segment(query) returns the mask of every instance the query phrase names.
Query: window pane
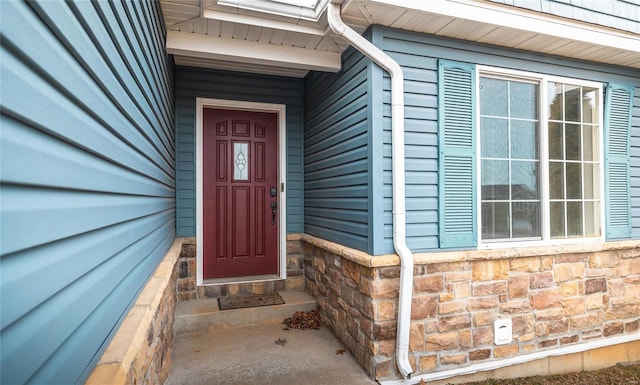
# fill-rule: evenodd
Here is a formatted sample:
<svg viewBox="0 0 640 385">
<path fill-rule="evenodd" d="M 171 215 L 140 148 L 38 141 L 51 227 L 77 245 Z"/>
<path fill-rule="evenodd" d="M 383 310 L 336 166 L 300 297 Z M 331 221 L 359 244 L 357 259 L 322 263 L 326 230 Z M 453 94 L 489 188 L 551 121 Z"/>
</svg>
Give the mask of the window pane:
<svg viewBox="0 0 640 385">
<path fill-rule="evenodd" d="M 518 159 L 538 159 L 538 140 L 537 123 L 535 122 L 513 120 L 511 124 L 511 157 Z"/>
<path fill-rule="evenodd" d="M 564 84 L 564 102 L 565 116 L 564 120 L 569 121 L 579 122 L 581 119 L 581 98 L 580 87 L 571 85 Z"/>
<path fill-rule="evenodd" d="M 565 225 L 565 217 L 564 202 L 550 202 L 550 223 L 551 237 L 554 238 L 565 237 L 565 230 L 564 232 Z"/>
<path fill-rule="evenodd" d="M 595 134 L 597 131 L 596 127 L 588 125 L 583 125 L 583 134 L 582 138 L 583 146 L 583 160 L 590 161 L 597 160 L 598 156 L 598 152 L 597 145 L 598 139 Z"/>
<path fill-rule="evenodd" d="M 564 159 L 563 132 L 563 127 L 562 123 L 549 122 L 549 131 L 548 135 L 549 145 L 549 159 L 560 160 Z"/>
<path fill-rule="evenodd" d="M 509 198 L 509 186 L 508 182 L 509 174 L 509 161 L 483 160 L 482 163 L 482 185 L 481 200 L 505 200 Z"/>
<path fill-rule="evenodd" d="M 582 109 L 583 113 L 582 117 L 582 121 L 586 123 L 597 123 L 598 119 L 598 114 L 597 110 L 598 102 L 598 90 L 594 88 L 588 87 L 582 87 Z"/>
<path fill-rule="evenodd" d="M 510 221 L 509 216 L 509 203 L 503 202 L 486 202 L 482 204 L 482 239 L 504 239 L 510 237 L 510 232 L 509 225 Z"/>
<path fill-rule="evenodd" d="M 540 165 L 539 142 L 539 85 L 511 80 L 480 78 L 480 134 L 481 168 L 482 234 L 483 239 L 509 239 L 514 237 L 512 225 L 519 227 L 517 237 L 540 237 L 541 204 L 539 200 L 539 169 Z M 518 211 L 518 217 L 514 218 L 514 206 Z"/>
<path fill-rule="evenodd" d="M 563 120 L 564 115 L 563 106 L 563 97 L 562 93 L 563 89 L 563 85 L 560 83 L 556 83 L 548 82 L 548 92 L 549 110 L 548 115 L 550 119 L 555 120 Z"/>
<path fill-rule="evenodd" d="M 481 118 L 481 157 L 502 158 L 508 158 L 509 154 L 508 143 L 508 119 L 485 118 Z"/>
<path fill-rule="evenodd" d="M 599 236 L 600 230 L 599 197 L 600 169 L 599 156 L 601 135 L 598 123 L 600 90 L 596 88 L 556 83 L 551 83 L 548 92 L 550 98 L 549 117 L 555 121 L 549 122 L 549 188 L 550 198 L 558 201 L 550 203 L 551 234 L 553 238 L 581 237 L 585 236 Z"/>
<path fill-rule="evenodd" d="M 512 195 L 511 199 L 517 200 L 528 199 L 538 199 L 538 162 L 532 161 L 524 162 L 526 161 L 512 161 L 511 168 L 512 175 L 511 176 L 511 187 Z"/>
<path fill-rule="evenodd" d="M 512 207 L 513 215 L 512 232 L 514 238 L 531 237 L 538 237 L 541 235 L 540 224 L 540 214 L 539 210 L 540 206 L 539 202 L 513 202 Z"/>
<path fill-rule="evenodd" d="M 585 214 L 585 236 L 589 237 L 600 236 L 600 231 L 599 227 L 600 219 L 600 210 L 598 202 L 584 202 Z"/>
<path fill-rule="evenodd" d="M 517 118 L 536 119 L 537 101 L 537 85 L 528 83 L 514 82 L 510 82 L 510 117 Z"/>
<path fill-rule="evenodd" d="M 244 181 L 248 180 L 248 143 L 242 143 L 236 142 L 233 143 L 234 151 L 234 179 Z"/>
<path fill-rule="evenodd" d="M 564 199 L 564 163 L 560 162 L 549 162 L 549 183 L 550 199 Z"/>
<path fill-rule="evenodd" d="M 597 189 L 599 178 L 598 172 L 599 168 L 595 165 L 591 163 L 585 163 L 583 166 L 584 176 L 583 174 L 584 188 L 584 199 L 594 199 L 598 198 L 598 193 Z"/>
<path fill-rule="evenodd" d="M 499 116 L 504 117 L 508 116 L 508 100 L 507 93 L 508 82 L 505 80 L 486 78 L 480 78 L 480 112 L 482 115 Z"/>
<path fill-rule="evenodd" d="M 582 164 L 578 163 L 566 163 L 566 185 L 567 199 L 582 199 Z"/>
<path fill-rule="evenodd" d="M 581 148 L 581 139 L 580 126 L 575 124 L 565 124 L 565 138 L 566 160 L 580 160 Z"/>
<path fill-rule="evenodd" d="M 567 202 L 567 237 L 583 236 L 582 221 L 582 202 Z"/>
</svg>

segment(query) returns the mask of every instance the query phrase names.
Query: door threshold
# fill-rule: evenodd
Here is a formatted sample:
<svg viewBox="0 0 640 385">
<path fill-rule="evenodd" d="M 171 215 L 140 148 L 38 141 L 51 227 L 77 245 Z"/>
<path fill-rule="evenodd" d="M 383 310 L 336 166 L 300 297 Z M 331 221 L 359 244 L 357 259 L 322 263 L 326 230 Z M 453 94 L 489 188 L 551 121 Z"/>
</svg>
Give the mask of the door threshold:
<svg viewBox="0 0 640 385">
<path fill-rule="evenodd" d="M 227 284 L 247 283 L 265 281 L 282 280 L 280 279 L 285 279 L 276 274 L 269 274 L 265 275 L 247 276 L 235 277 L 219 278 L 207 279 L 203 280 L 202 286 L 209 286 Z"/>
</svg>

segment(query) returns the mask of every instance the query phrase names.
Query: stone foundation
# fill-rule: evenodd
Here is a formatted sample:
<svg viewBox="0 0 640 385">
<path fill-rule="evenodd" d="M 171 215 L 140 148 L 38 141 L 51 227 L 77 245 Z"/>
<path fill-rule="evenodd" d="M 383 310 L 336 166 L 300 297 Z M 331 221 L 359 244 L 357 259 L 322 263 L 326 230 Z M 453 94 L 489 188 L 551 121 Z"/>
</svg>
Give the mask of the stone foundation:
<svg viewBox="0 0 640 385">
<path fill-rule="evenodd" d="M 187 238 L 181 252 L 178 262 L 179 273 L 177 283 L 177 300 L 192 300 L 206 298 L 215 298 L 247 294 L 262 294 L 285 290 L 304 290 L 304 274 L 301 237 L 296 234 L 287 236 L 287 278 L 265 281 L 197 286 L 196 282 L 196 238 Z"/>
<path fill-rule="evenodd" d="M 176 263 L 182 247 L 183 239 L 176 240 L 146 285 L 87 381 L 86 385 L 147 385 L 163 384 L 168 377 L 174 333 L 173 328 L 175 316 L 176 300 L 175 287 L 178 275 L 178 271 Z"/>
<path fill-rule="evenodd" d="M 549 351 L 549 357 L 519 364 L 517 374 L 527 375 L 560 373 L 568 366 L 577 370 L 592 370 L 622 362 L 640 360 L 640 241 L 627 241 L 573 246 L 520 248 L 516 249 L 415 254 L 414 284 L 410 336 L 410 363 L 415 371 L 413 377 L 530 355 L 535 352 Z M 287 280 L 195 287 L 195 239 L 177 239 L 147 284 L 88 380 L 86 384 L 162 384 L 168 377 L 176 300 L 218 297 L 240 293 L 257 294 L 286 289 L 306 289 L 315 297 L 324 321 L 372 378 L 382 381 L 400 378 L 395 365 L 395 347 L 399 278 L 399 258 L 395 255 L 374 256 L 304 234 L 289 236 L 287 240 Z M 493 343 L 493 322 L 499 318 L 509 318 L 514 322 L 512 343 L 498 346 Z M 514 373 L 514 366 L 467 376 L 466 380 L 508 376 Z M 552 352 L 595 342 L 599 348 L 553 357 Z M 607 340 L 628 342 L 607 345 Z"/>
<path fill-rule="evenodd" d="M 415 255 L 414 284 L 410 336 L 410 362 L 415 371 L 414 376 L 487 362 L 624 335 L 639 335 L 640 324 L 640 242 L 630 241 L 575 246 L 547 247 L 423 254 Z M 375 257 L 303 234 L 307 290 L 314 295 L 327 325 L 374 379 L 385 380 L 401 378 L 395 366 L 395 347 L 399 278 L 399 259 L 394 255 Z M 497 318 L 510 318 L 513 323 L 513 338 L 510 344 L 494 345 L 493 323 Z M 628 354 L 620 360 L 630 359 Z"/>
</svg>

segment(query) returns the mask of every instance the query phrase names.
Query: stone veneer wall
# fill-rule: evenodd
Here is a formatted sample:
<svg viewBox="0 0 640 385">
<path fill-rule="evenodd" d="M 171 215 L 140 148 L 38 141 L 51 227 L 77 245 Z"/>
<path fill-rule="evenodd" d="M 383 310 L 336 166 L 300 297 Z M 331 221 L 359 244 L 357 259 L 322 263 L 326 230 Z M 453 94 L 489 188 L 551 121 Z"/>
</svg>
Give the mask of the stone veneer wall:
<svg viewBox="0 0 640 385">
<path fill-rule="evenodd" d="M 173 328 L 175 316 L 176 300 L 176 284 L 178 273 L 176 262 L 183 247 L 183 240 L 177 238 L 147 283 L 88 379 L 85 385 L 150 385 L 163 384 L 168 377 L 174 334 Z"/>
<path fill-rule="evenodd" d="M 380 340 L 395 336 L 395 330 L 381 330 L 382 324 L 376 322 L 377 290 L 374 283 L 380 280 L 380 271 L 366 264 L 367 254 L 354 251 L 356 261 L 343 255 L 343 249 L 340 245 L 304 235 L 304 260 L 306 289 L 315 298 L 324 323 L 345 346 L 370 376 L 376 379 L 376 356 L 380 354 Z"/>
<path fill-rule="evenodd" d="M 206 298 L 214 298 L 248 294 L 262 294 L 285 290 L 304 290 L 304 276 L 302 248 L 299 234 L 287 235 L 287 280 L 274 280 L 242 283 L 220 284 L 205 286 L 196 286 L 196 238 L 187 238 L 178 261 L 179 273 L 177 284 L 177 300 L 190 300 Z"/>
<path fill-rule="evenodd" d="M 417 375 L 461 367 L 606 338 L 610 336 L 639 333 L 640 319 L 640 241 L 588 245 L 422 254 L 415 256 L 414 284 L 410 336 L 410 361 Z M 395 364 L 395 347 L 399 278 L 399 259 L 394 255 L 375 257 L 303 234 L 304 245 L 306 286 L 316 299 L 327 325 L 356 358 L 360 365 L 376 380 L 400 379 Z M 509 344 L 497 346 L 493 343 L 493 323 L 496 318 L 508 318 L 513 320 L 513 340 Z M 625 353 L 617 357 L 626 361 L 631 355 Z M 635 351 L 640 349 L 640 341 L 635 341 Z M 640 360 L 640 352 L 636 352 L 633 359 Z"/>
</svg>

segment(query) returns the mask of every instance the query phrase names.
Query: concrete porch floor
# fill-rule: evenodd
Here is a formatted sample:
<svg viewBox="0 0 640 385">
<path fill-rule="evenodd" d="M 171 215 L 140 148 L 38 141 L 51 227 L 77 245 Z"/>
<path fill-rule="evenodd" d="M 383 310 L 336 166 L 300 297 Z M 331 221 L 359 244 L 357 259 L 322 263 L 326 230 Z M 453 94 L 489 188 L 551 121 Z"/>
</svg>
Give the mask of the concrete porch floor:
<svg viewBox="0 0 640 385">
<path fill-rule="evenodd" d="M 316 330 L 284 330 L 283 320 L 297 311 L 307 311 L 316 307 L 313 298 L 304 292 L 296 291 L 279 292 L 286 303 L 282 305 L 223 311 L 218 310 L 217 300 L 204 300 L 179 302 L 176 316 L 176 331 L 169 377 L 165 385 L 285 385 L 289 384 L 320 385 L 370 385 L 378 383 L 370 379 L 348 351 L 338 355 L 343 347 L 326 327 Z M 283 345 L 275 344 L 279 340 L 287 340 Z"/>
</svg>

